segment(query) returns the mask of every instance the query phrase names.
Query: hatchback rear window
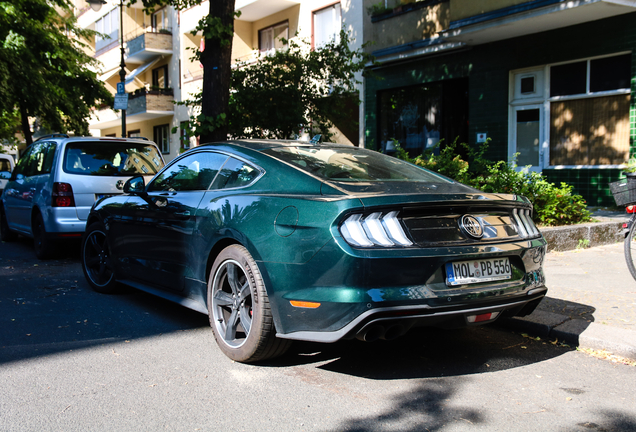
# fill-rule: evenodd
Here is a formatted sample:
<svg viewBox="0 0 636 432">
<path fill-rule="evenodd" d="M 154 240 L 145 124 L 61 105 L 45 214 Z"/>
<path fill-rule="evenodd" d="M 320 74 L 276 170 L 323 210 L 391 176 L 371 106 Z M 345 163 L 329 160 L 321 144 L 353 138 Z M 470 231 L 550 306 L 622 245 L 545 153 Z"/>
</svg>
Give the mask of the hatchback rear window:
<svg viewBox="0 0 636 432">
<path fill-rule="evenodd" d="M 165 165 L 155 146 L 125 142 L 114 142 L 76 142 L 67 144 L 64 159 L 64 171 L 68 173 L 97 176 L 127 176 L 136 174 L 147 175 L 154 175 Z"/>
<path fill-rule="evenodd" d="M 368 150 L 351 147 L 326 147 L 322 146 L 317 148 L 305 147 L 284 147 L 267 150 L 264 152 L 296 166 L 302 170 L 329 180 L 343 182 L 362 182 L 411 181 L 437 183 L 452 183 L 449 179 L 391 156 Z"/>
</svg>

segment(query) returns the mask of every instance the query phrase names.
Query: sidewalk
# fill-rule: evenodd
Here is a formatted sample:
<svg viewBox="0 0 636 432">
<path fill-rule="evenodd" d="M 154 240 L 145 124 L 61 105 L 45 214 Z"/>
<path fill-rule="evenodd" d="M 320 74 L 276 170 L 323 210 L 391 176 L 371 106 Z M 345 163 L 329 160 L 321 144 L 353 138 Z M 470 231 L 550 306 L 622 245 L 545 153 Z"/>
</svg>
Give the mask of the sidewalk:
<svg viewBox="0 0 636 432">
<path fill-rule="evenodd" d="M 534 313 L 527 317 L 506 320 L 505 325 L 531 334 L 567 342 L 583 348 L 607 351 L 636 361 L 636 282 L 627 269 L 623 251 L 623 237 L 619 230 L 625 216 L 619 213 L 603 214 L 597 213 L 594 218 L 601 221 L 594 224 L 585 224 L 584 228 L 561 227 L 548 229 L 544 235 L 549 242 L 549 247 L 544 264 L 548 294 Z M 588 233 L 588 237 L 575 237 L 573 233 L 583 234 Z M 579 249 L 573 248 L 571 244 L 580 245 Z M 587 238 L 589 242 L 578 240 Z"/>
</svg>

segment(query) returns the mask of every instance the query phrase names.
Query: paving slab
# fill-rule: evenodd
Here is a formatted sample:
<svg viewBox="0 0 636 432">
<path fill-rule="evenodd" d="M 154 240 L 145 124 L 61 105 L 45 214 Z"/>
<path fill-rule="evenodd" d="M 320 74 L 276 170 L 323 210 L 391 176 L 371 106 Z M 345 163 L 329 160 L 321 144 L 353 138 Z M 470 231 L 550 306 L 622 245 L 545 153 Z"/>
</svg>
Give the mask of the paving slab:
<svg viewBox="0 0 636 432">
<path fill-rule="evenodd" d="M 555 251 L 547 253 L 544 265 L 548 295 L 533 314 L 525 317 L 506 320 L 502 324 L 537 336 L 553 338 L 584 348 L 599 350 L 605 350 L 629 359 L 636 360 L 636 282 L 630 274 L 625 261 L 622 241 L 601 246 L 571 250 L 563 252 Z"/>
</svg>

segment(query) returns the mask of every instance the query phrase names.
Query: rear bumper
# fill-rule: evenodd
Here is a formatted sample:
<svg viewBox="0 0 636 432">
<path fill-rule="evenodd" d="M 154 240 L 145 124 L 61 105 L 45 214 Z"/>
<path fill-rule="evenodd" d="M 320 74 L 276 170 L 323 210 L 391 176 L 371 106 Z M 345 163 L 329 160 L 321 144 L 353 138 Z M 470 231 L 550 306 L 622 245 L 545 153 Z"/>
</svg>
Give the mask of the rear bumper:
<svg viewBox="0 0 636 432">
<path fill-rule="evenodd" d="M 391 256 L 353 256 L 334 245 L 328 245 L 305 264 L 260 263 L 271 305 L 278 336 L 282 338 L 327 342 L 358 336 L 377 323 L 387 329 L 395 323 L 406 329 L 416 326 L 460 327 L 472 324 L 467 316 L 499 312 L 497 317 L 524 314 L 526 305 L 538 304 L 547 292 L 542 266 L 545 253 L 545 240 L 539 239 L 529 242 L 518 242 L 473 248 L 454 248 L 391 252 Z M 507 256 L 513 268 L 511 279 L 448 287 L 445 278 L 445 263 L 478 257 L 493 258 Z M 485 321 L 480 316 L 477 322 Z"/>
<path fill-rule="evenodd" d="M 370 341 L 378 338 L 389 339 L 400 336 L 413 327 L 427 326 L 447 328 L 467 327 L 474 324 L 469 321 L 468 317 L 497 313 L 495 318 L 478 322 L 482 324 L 494 321 L 500 317 L 523 316 L 531 313 L 545 296 L 548 289 L 544 286 L 530 290 L 523 296 L 517 296 L 504 302 L 500 301 L 485 302 L 479 305 L 475 304 L 449 307 L 434 307 L 427 305 L 386 307 L 372 309 L 362 313 L 342 328 L 334 331 L 301 331 L 284 334 L 278 333 L 277 337 L 287 339 L 329 343 L 335 342 L 342 339 L 351 339 L 355 337 Z"/>
<path fill-rule="evenodd" d="M 80 220 L 77 216 L 77 212 L 75 207 L 70 207 L 68 208 L 51 208 L 43 216 L 47 234 L 52 238 L 77 237 L 81 236 L 86 227 L 86 220 Z"/>
</svg>

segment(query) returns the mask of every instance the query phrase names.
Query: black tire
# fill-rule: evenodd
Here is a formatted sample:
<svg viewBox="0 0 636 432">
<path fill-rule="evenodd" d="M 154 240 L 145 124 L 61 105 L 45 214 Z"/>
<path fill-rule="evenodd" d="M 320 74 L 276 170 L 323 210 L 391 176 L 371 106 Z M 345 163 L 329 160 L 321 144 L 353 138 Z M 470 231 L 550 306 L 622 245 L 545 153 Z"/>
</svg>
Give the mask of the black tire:
<svg viewBox="0 0 636 432">
<path fill-rule="evenodd" d="M 9 229 L 8 223 L 4 212 L 4 208 L 0 207 L 0 240 L 4 242 L 8 242 L 13 241 L 17 238 L 17 234 Z"/>
<path fill-rule="evenodd" d="M 44 221 L 41 214 L 37 213 L 34 218 L 32 230 L 33 234 L 34 246 L 35 253 L 37 258 L 41 260 L 47 259 L 51 256 L 54 246 L 52 241 L 48 237 L 45 226 Z"/>
<path fill-rule="evenodd" d="M 106 232 L 102 224 L 97 221 L 89 226 L 83 235 L 81 249 L 81 263 L 84 274 L 89 284 L 96 291 L 101 293 L 110 294 L 116 293 L 120 291 L 120 286 L 115 277 Z"/>
<path fill-rule="evenodd" d="M 636 235 L 636 221 L 632 223 L 632 224 L 628 234 L 624 242 L 624 253 L 626 260 L 628 268 L 633 278 L 636 279 L 636 267 L 635 263 L 636 257 L 636 239 L 634 238 Z"/>
<path fill-rule="evenodd" d="M 216 342 L 225 355 L 235 361 L 249 363 L 270 359 L 284 354 L 291 345 L 291 341 L 277 338 L 267 294 L 259 269 L 247 249 L 239 245 L 233 245 L 224 249 L 217 257 L 212 267 L 208 281 L 208 307 L 210 324 L 213 329 Z"/>
</svg>

